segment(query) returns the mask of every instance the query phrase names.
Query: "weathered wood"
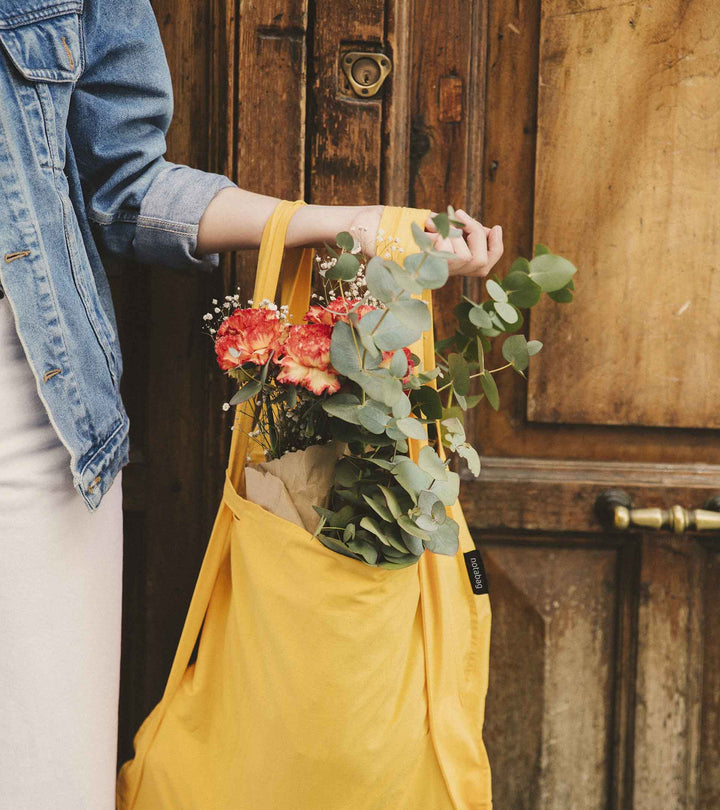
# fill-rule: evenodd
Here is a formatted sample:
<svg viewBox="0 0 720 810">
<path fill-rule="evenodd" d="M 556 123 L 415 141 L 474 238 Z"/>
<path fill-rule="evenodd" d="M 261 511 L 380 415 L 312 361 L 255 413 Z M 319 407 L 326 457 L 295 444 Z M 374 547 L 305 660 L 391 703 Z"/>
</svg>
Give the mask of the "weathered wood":
<svg viewBox="0 0 720 810">
<path fill-rule="evenodd" d="M 388 89 L 384 97 L 382 165 L 380 183 L 380 202 L 389 205 L 408 206 L 410 178 L 410 142 L 411 110 L 410 105 L 413 70 L 412 47 L 414 32 L 410 22 L 410 10 L 413 0 L 386 0 L 386 46 L 393 63 L 392 73 L 387 81 Z"/>
<path fill-rule="evenodd" d="M 611 777 L 612 716 L 618 594 L 617 551 L 611 548 L 559 548 L 550 537 L 542 547 L 502 545 L 485 534 L 478 538 L 487 568 L 493 603 L 493 636 L 485 738 L 493 770 L 494 803 L 497 807 L 518 810 L 556 810 L 560 808 L 605 808 Z"/>
<path fill-rule="evenodd" d="M 720 148 L 720 95 L 717 80 L 720 64 L 720 10 L 714 0 L 656 3 L 642 7 L 615 0 L 579 10 L 575 0 L 544 0 L 542 21 L 535 212 L 535 235 L 574 261 L 581 270 L 575 304 L 564 309 L 545 302 L 533 313 L 531 334 L 547 341 L 530 377 L 527 409 L 530 420 L 554 422 L 718 428 L 720 389 L 720 309 L 717 284 L 720 212 L 715 200 L 720 180 L 717 152 Z"/>
<path fill-rule="evenodd" d="M 720 601 L 717 596 L 720 592 L 720 548 L 716 546 L 708 548 L 704 563 L 704 584 L 703 593 L 704 659 L 702 668 L 703 686 L 700 704 L 702 725 L 700 738 L 698 810 L 714 810 L 720 806 Z"/>
<path fill-rule="evenodd" d="M 497 267 L 502 276 L 515 256 L 530 256 L 533 244 L 533 191 L 535 183 L 535 143 L 537 104 L 540 0 L 517 3 L 489 0 L 487 94 L 485 130 L 485 154 L 482 173 L 483 191 L 483 216 L 486 223 L 502 223 L 506 253 Z M 472 421 L 474 434 L 487 456 L 560 457 L 582 459 L 720 464 L 720 432 L 646 428 L 636 427 L 631 431 L 621 427 L 553 424 L 551 433 L 548 425 L 526 421 L 526 382 L 511 372 L 503 372 L 498 379 L 502 410 L 497 414 L 489 408 L 480 408 Z M 583 293 L 582 274 L 578 279 L 578 298 L 568 311 L 575 307 Z M 539 229 L 535 234 L 540 241 L 549 237 Z M 499 350 L 494 358 L 496 366 L 503 363 Z M 530 377 L 540 368 L 531 364 Z M 567 388 L 568 396 L 577 389 L 574 385 Z"/>
<path fill-rule="evenodd" d="M 339 92 L 341 81 L 340 55 L 342 51 L 367 49 L 375 51 L 382 50 L 384 33 L 385 9 L 383 0 L 354 0 L 341 4 L 328 0 L 314 0 L 313 37 L 309 81 L 310 102 L 308 116 L 309 173 L 306 199 L 317 204 L 374 204 L 380 201 L 380 173 L 382 149 L 382 94 L 366 100 Z"/>
<path fill-rule="evenodd" d="M 413 36 L 413 64 L 411 114 L 410 188 L 409 205 L 443 212 L 448 204 L 465 210 L 478 219 L 481 215 L 480 184 L 472 184 L 472 178 L 480 172 L 484 115 L 484 83 L 486 28 L 484 24 L 485 4 L 482 0 L 448 0 L 441 8 L 432 2 L 414 3 L 411 21 Z M 461 299 L 466 286 L 461 278 L 454 278 L 433 295 L 438 336 L 446 336 L 453 331 L 452 309 Z"/>
<path fill-rule="evenodd" d="M 211 358 L 207 338 L 201 333 L 202 315 L 211 296 L 212 280 L 208 275 L 155 267 L 142 269 L 151 276 L 148 294 L 151 322 L 146 345 L 148 372 L 141 416 L 145 422 L 143 451 L 147 460 L 147 511 L 144 523 L 145 562 L 144 619 L 142 649 L 145 657 L 136 659 L 143 685 L 141 702 L 130 710 L 138 723 L 161 696 L 207 540 L 208 528 L 202 495 L 204 478 L 213 473 L 203 469 L 203 435 L 209 407 L 206 389 L 197 382 L 205 377 Z M 172 75 L 175 98 L 183 100 L 176 107 L 168 138 L 168 159 L 200 168 L 208 167 L 209 150 L 208 77 L 200 44 L 211 39 L 209 6 L 186 3 L 178 5 L 160 1 L 154 6 Z M 171 298 L 173 329 L 164 328 Z"/>
<path fill-rule="evenodd" d="M 697 773 L 694 751 L 698 738 L 696 707 L 700 696 L 698 680 L 702 670 L 702 651 L 700 631 L 702 612 L 702 579 L 701 556 L 696 545 L 685 538 L 647 538 L 643 544 L 638 636 L 637 704 L 634 746 L 634 808 L 641 810 L 666 806 L 682 810 L 696 807 Z"/>
<path fill-rule="evenodd" d="M 604 532 L 594 510 L 596 498 L 606 489 L 621 488 L 630 495 L 634 506 L 668 508 L 676 503 L 687 508 L 702 508 L 707 498 L 720 493 L 720 467 L 707 465 L 686 465 L 625 463 L 515 458 L 483 457 L 481 475 L 477 480 L 464 475 L 461 497 L 468 523 L 477 529 L 496 528 L 526 530 Z"/>
</svg>

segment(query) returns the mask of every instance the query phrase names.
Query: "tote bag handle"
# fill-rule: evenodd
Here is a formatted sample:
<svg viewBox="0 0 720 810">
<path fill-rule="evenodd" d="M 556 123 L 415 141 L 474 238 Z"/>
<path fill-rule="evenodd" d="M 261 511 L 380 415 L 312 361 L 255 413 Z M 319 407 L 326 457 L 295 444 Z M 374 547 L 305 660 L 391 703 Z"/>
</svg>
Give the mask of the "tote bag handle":
<svg viewBox="0 0 720 810">
<path fill-rule="evenodd" d="M 252 305 L 257 308 L 263 300 L 274 301 L 282 267 L 281 305 L 288 305 L 292 322 L 299 322 L 309 305 L 312 281 L 314 250 L 310 248 L 284 249 L 286 234 L 290 220 L 297 209 L 305 204 L 302 200 L 292 202 L 283 200 L 278 204 L 265 225 L 261 241 Z M 240 494 L 244 494 L 244 473 L 249 443 L 248 434 L 252 428 L 252 416 L 248 406 L 236 408 L 228 466 L 228 476 L 234 487 Z"/>
<path fill-rule="evenodd" d="M 284 245 L 289 221 L 298 208 L 305 204 L 302 200 L 291 202 L 281 200 L 266 223 L 262 236 L 252 304 L 257 308 L 263 299 L 274 300 L 281 269 L 284 269 L 283 296 L 297 319 L 301 318 L 308 306 L 312 281 L 314 250 L 309 248 L 285 250 Z M 163 701 L 168 701 L 182 680 L 201 629 L 214 585 L 226 551 L 228 532 L 218 528 L 223 525 L 216 522 L 207 547 L 163 697 Z M 244 486 L 244 469 L 252 420 L 237 408 L 229 457 L 227 476 L 236 488 Z M 299 253 L 300 258 L 296 273 L 292 270 Z M 226 510 L 221 509 L 218 520 Z"/>
</svg>

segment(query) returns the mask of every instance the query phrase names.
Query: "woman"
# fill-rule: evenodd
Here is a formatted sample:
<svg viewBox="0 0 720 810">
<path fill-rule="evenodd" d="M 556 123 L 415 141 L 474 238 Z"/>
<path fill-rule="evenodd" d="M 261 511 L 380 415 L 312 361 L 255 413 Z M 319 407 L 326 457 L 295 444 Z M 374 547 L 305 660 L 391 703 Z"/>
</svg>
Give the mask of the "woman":
<svg viewBox="0 0 720 810">
<path fill-rule="evenodd" d="M 181 268 L 216 267 L 218 252 L 258 246 L 265 221 L 279 200 L 240 189 L 229 178 L 165 161 L 165 136 L 173 113 L 170 75 L 149 0 L 70 0 L 61 4 L 19 0 L 0 6 L 0 104 L 5 114 L 0 122 L 0 233 L 2 237 L 0 321 L 0 638 L 0 807 L 16 810 L 109 810 L 114 804 L 120 641 L 122 549 L 121 470 L 128 457 L 128 421 L 118 392 L 122 366 L 109 290 L 98 250 Z M 295 214 L 287 236 L 289 246 L 320 244 L 345 229 L 357 232 L 372 255 L 382 206 L 306 206 Z M 489 230 L 460 210 L 458 217 L 466 223 L 463 238 L 443 240 L 427 225 L 439 248 L 455 253 L 450 272 L 485 276 L 503 252 L 500 227 Z"/>
</svg>

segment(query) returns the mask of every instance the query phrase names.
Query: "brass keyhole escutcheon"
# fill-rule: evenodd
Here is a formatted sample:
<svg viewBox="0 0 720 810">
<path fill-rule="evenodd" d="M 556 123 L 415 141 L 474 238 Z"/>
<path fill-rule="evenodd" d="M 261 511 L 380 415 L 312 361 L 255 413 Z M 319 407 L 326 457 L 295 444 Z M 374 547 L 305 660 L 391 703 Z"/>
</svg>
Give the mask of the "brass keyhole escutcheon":
<svg viewBox="0 0 720 810">
<path fill-rule="evenodd" d="M 391 60 L 383 53 L 350 51 L 342 55 L 341 62 L 343 70 L 354 93 L 361 98 L 369 98 L 377 94 L 385 80 L 392 70 Z"/>
</svg>

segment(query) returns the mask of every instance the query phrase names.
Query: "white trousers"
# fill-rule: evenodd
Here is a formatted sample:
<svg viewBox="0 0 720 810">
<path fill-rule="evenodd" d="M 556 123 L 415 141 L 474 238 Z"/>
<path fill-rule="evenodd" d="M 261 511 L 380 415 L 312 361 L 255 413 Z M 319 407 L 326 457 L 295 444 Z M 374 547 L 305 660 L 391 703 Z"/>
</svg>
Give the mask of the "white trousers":
<svg viewBox="0 0 720 810">
<path fill-rule="evenodd" d="M 49 421 L 18 337 L 8 299 L 0 299 L 0 807 L 4 810 L 112 810 L 114 803 L 121 625 L 122 539 L 121 483 L 118 478 L 96 512 L 91 513 L 73 487 L 68 454 Z"/>
</svg>

